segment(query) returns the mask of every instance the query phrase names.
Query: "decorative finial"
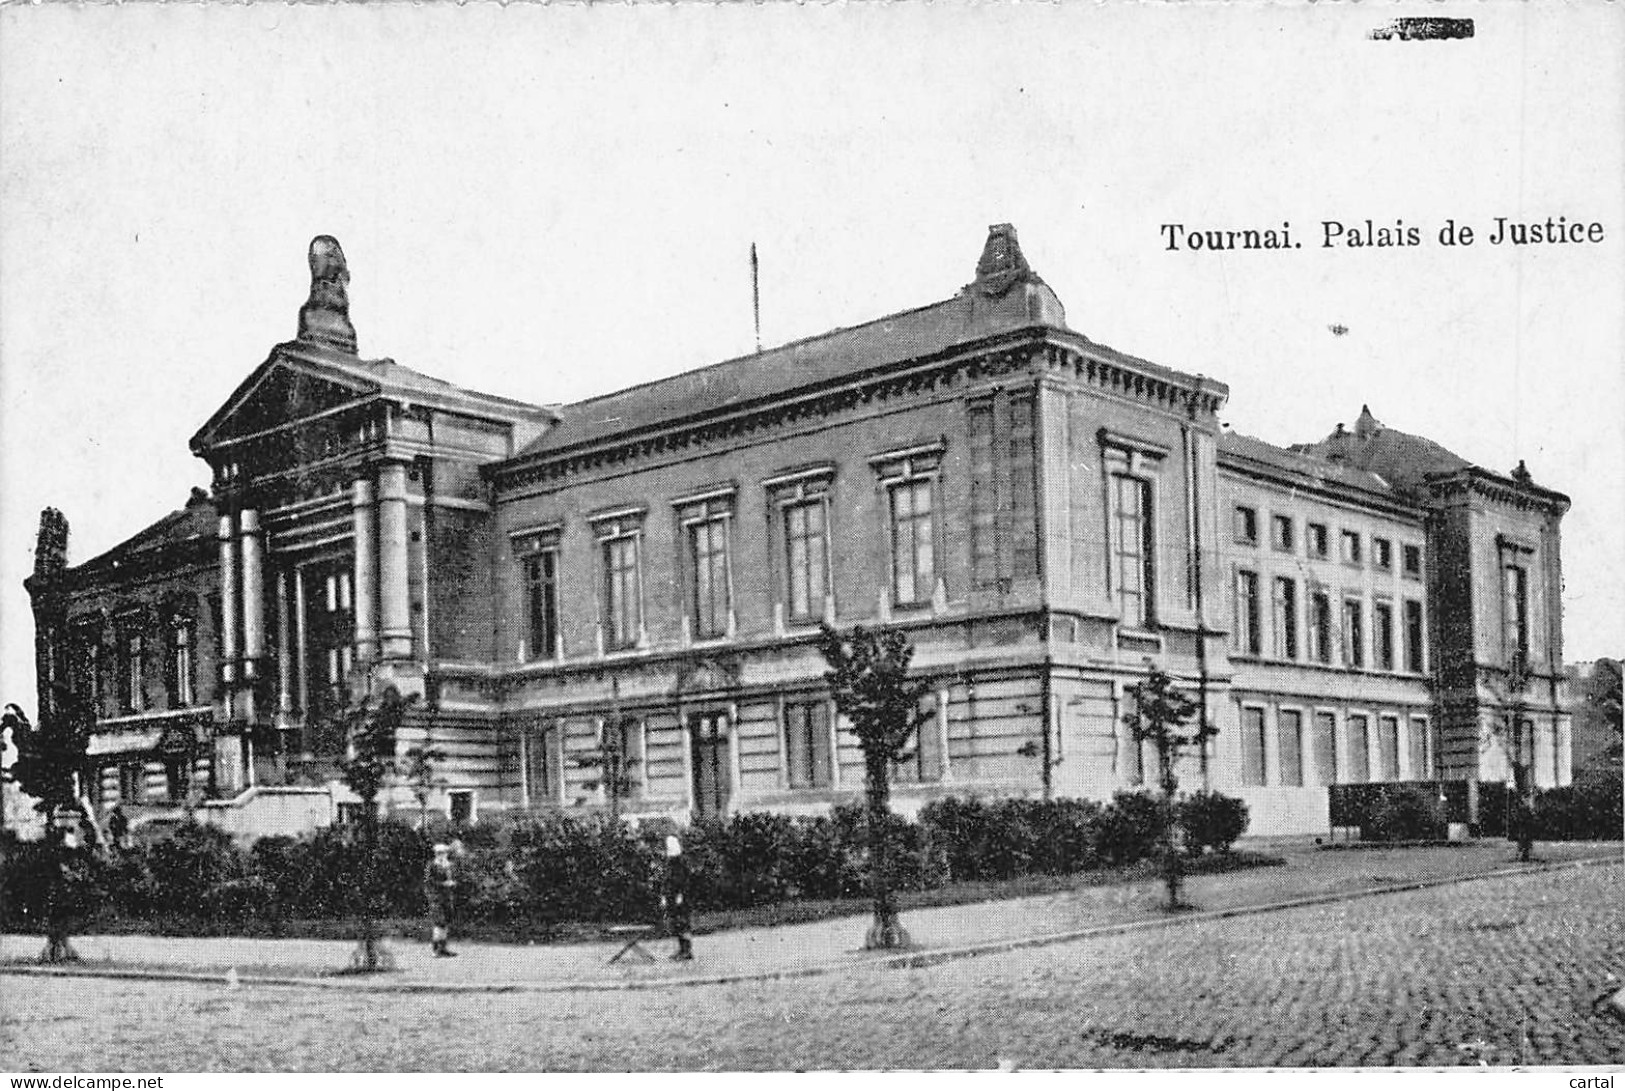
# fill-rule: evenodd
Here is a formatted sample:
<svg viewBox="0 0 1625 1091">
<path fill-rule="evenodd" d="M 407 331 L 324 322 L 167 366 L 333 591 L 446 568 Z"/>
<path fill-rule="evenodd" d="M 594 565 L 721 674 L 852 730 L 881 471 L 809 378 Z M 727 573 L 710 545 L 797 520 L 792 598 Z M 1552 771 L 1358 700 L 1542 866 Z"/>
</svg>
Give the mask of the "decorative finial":
<svg viewBox="0 0 1625 1091">
<path fill-rule="evenodd" d="M 337 240 L 331 236 L 321 235 L 312 240 L 309 250 L 309 262 L 312 280 L 309 298 L 299 312 L 298 340 L 325 344 L 351 354 L 357 351 L 356 331 L 349 320 L 347 290 L 349 275 L 343 252 Z"/>
<path fill-rule="evenodd" d="M 1363 440 L 1381 431 L 1383 427 L 1381 422 L 1377 420 L 1371 412 L 1368 405 L 1363 404 L 1355 426 L 1355 433 L 1357 437 Z"/>
<path fill-rule="evenodd" d="M 34 575 L 37 580 L 50 580 L 62 574 L 67 568 L 67 551 L 70 525 L 61 511 L 48 506 L 40 514 L 34 561 Z"/>
<path fill-rule="evenodd" d="M 991 225 L 984 249 L 976 267 L 975 287 L 986 296 L 1001 296 L 1016 282 L 1032 277 L 1032 271 L 1021 251 L 1014 226 L 1007 223 Z"/>
<path fill-rule="evenodd" d="M 1524 460 L 1520 459 L 1517 465 L 1512 472 L 1511 476 L 1514 481 L 1521 485 L 1528 485 L 1532 484 L 1532 475 L 1528 469 Z"/>
</svg>

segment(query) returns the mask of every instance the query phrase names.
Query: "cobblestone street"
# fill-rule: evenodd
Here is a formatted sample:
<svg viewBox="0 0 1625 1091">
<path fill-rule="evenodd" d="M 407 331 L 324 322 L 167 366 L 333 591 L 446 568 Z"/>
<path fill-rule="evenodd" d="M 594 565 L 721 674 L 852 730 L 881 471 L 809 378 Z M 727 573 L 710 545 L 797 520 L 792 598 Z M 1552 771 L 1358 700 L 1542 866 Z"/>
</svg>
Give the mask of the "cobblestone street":
<svg viewBox="0 0 1625 1091">
<path fill-rule="evenodd" d="M 1596 998 L 1625 978 L 1625 924 L 1618 910 L 1620 867 L 1600 866 L 1483 881 L 1063 944 L 906 971 L 848 970 L 827 976 L 743 985 L 550 994 L 363 994 L 323 990 L 87 979 L 7 978 L 0 1066 L 48 1071 L 147 1070 L 577 1070 L 907 1068 L 1073 1067 L 1538 1064 L 1625 1063 L 1625 1024 L 1592 1010 Z"/>
</svg>

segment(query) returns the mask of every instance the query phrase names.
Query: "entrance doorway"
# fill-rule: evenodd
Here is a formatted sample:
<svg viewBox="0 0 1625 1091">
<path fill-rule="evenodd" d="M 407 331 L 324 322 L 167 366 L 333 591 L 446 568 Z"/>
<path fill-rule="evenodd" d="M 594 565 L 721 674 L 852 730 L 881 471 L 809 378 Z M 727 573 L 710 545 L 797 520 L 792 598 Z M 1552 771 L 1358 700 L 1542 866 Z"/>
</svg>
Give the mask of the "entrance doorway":
<svg viewBox="0 0 1625 1091">
<path fill-rule="evenodd" d="M 691 779 L 695 818 L 721 818 L 726 816 L 731 785 L 730 766 L 728 755 L 728 718 L 726 712 L 702 712 L 689 715 L 688 723 L 691 745 Z"/>
</svg>

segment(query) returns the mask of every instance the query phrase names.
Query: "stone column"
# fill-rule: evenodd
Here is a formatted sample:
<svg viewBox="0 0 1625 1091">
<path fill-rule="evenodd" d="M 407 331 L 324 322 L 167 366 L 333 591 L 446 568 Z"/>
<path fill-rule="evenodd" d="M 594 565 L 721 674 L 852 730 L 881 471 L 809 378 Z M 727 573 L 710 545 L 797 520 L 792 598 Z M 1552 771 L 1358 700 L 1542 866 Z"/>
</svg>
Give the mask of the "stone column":
<svg viewBox="0 0 1625 1091">
<path fill-rule="evenodd" d="M 365 665 L 376 659 L 378 650 L 377 585 L 377 564 L 378 552 L 376 514 L 373 504 L 373 488 L 369 481 L 357 480 L 353 487 L 354 585 L 353 592 L 356 655 L 358 664 Z"/>
<path fill-rule="evenodd" d="M 234 518 L 229 514 L 222 514 L 219 523 L 219 542 L 221 601 L 221 632 L 218 637 L 221 650 L 221 676 L 227 697 L 227 713 L 231 711 L 231 693 L 236 679 L 238 650 L 237 635 L 238 604 L 237 551 L 238 546 Z"/>
<path fill-rule="evenodd" d="M 294 571 L 294 599 L 295 681 L 298 707 L 305 726 L 302 746 L 305 751 L 311 750 L 310 739 L 310 710 L 308 688 L 308 655 L 304 569 L 297 566 Z"/>
<path fill-rule="evenodd" d="M 278 570 L 276 577 L 276 599 L 278 623 L 277 636 L 277 675 L 278 687 L 277 707 L 279 720 L 285 725 L 292 711 L 292 674 L 290 609 L 288 579 L 285 571 Z"/>
<path fill-rule="evenodd" d="M 263 614 L 264 602 L 263 573 L 263 546 L 257 512 L 246 508 L 240 513 L 241 555 L 240 561 L 242 581 L 241 604 L 243 639 L 244 677 L 248 680 L 257 676 L 259 664 L 265 653 Z"/>
<path fill-rule="evenodd" d="M 389 462 L 381 466 L 379 478 L 378 529 L 379 549 L 379 606 L 382 657 L 386 659 L 408 659 L 413 652 L 408 583 L 407 500 L 407 466 L 400 462 Z"/>
</svg>

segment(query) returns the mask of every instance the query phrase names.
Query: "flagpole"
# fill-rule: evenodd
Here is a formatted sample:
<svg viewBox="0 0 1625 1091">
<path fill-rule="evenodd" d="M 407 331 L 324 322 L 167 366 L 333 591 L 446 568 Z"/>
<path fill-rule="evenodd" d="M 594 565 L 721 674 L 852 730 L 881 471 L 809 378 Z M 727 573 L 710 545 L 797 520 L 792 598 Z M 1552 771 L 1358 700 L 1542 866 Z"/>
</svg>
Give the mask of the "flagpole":
<svg viewBox="0 0 1625 1091">
<path fill-rule="evenodd" d="M 754 321 L 756 344 L 756 351 L 760 353 L 762 348 L 760 316 L 759 277 L 759 264 L 756 246 L 753 240 L 750 250 Z"/>
</svg>

